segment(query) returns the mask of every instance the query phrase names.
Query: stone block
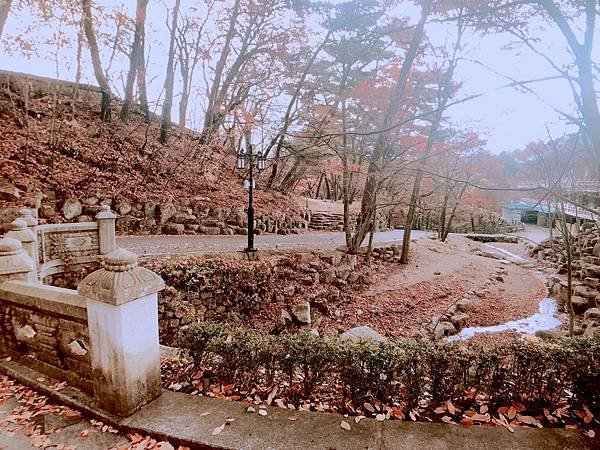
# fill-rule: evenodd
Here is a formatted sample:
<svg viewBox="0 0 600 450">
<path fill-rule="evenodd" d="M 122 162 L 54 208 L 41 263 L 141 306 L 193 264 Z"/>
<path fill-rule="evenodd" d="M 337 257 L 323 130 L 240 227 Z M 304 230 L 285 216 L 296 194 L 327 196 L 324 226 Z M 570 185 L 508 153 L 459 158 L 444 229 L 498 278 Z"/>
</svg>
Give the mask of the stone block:
<svg viewBox="0 0 600 450">
<path fill-rule="evenodd" d="M 185 232 L 185 226 L 182 224 L 170 223 L 166 223 L 162 228 L 162 229 L 165 234 L 174 235 L 183 235 Z"/>
<path fill-rule="evenodd" d="M 75 197 L 72 197 L 64 201 L 61 211 L 62 210 L 63 215 L 68 221 L 82 214 L 82 210 L 83 210 L 81 202 Z"/>
</svg>

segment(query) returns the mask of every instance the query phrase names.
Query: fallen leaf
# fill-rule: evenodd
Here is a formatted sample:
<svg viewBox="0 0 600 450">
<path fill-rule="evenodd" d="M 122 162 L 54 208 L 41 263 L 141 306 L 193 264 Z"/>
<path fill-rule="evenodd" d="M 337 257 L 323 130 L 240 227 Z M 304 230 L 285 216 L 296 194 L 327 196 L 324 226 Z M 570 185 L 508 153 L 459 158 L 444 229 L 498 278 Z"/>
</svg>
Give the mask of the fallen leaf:
<svg viewBox="0 0 600 450">
<path fill-rule="evenodd" d="M 355 424 L 356 423 L 358 424 L 361 420 L 365 418 L 365 416 L 361 415 L 354 417 Z"/>
<path fill-rule="evenodd" d="M 350 431 L 351 429 L 351 427 L 349 423 L 343 420 L 342 420 L 340 424 L 340 427 L 345 430 Z"/>
<path fill-rule="evenodd" d="M 376 420 L 379 421 L 384 421 L 386 419 L 386 415 L 384 414 L 377 414 L 376 416 Z"/>
<path fill-rule="evenodd" d="M 290 421 L 296 421 L 300 419 L 296 416 L 289 416 L 288 419 Z"/>
<path fill-rule="evenodd" d="M 448 407 L 448 411 L 451 415 L 455 415 L 456 414 L 456 410 L 451 400 L 448 400 L 446 403 L 447 409 Z"/>
<path fill-rule="evenodd" d="M 447 410 L 447 408 L 443 406 L 440 406 L 434 410 L 434 413 L 439 414 L 445 414 Z"/>
<path fill-rule="evenodd" d="M 217 435 L 221 433 L 224 429 L 226 425 L 226 423 L 223 423 L 221 426 L 217 427 L 212 431 L 212 435 Z"/>
<path fill-rule="evenodd" d="M 594 438 L 595 436 L 596 435 L 594 430 L 588 430 L 586 433 L 586 435 L 590 438 Z"/>
<path fill-rule="evenodd" d="M 267 416 L 267 411 L 264 409 L 259 409 L 258 414 L 259 412 L 259 415 L 263 416 Z"/>
</svg>

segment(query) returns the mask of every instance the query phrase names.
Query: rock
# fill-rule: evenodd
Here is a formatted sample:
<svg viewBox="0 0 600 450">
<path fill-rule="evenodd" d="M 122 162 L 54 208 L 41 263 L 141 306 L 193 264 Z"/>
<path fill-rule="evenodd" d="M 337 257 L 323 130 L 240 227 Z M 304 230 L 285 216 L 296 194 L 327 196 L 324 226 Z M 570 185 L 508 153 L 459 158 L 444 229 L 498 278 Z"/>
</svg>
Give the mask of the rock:
<svg viewBox="0 0 600 450">
<path fill-rule="evenodd" d="M 20 192 L 17 188 L 11 185 L 0 185 L 0 200 L 7 201 L 15 201 L 19 199 L 21 197 Z"/>
<path fill-rule="evenodd" d="M 132 205 L 129 203 L 124 201 L 122 202 L 118 202 L 116 206 L 115 205 L 115 210 L 118 214 L 122 216 L 128 214 L 132 211 Z"/>
<path fill-rule="evenodd" d="M 457 309 L 462 312 L 466 312 L 471 311 L 474 307 L 473 303 L 468 299 L 464 298 L 460 300 L 456 303 L 456 305 Z"/>
<path fill-rule="evenodd" d="M 458 331 L 456 327 L 450 322 L 445 321 L 441 321 L 437 323 L 434 329 L 434 338 L 438 340 L 442 338 L 443 336 L 456 334 Z"/>
<path fill-rule="evenodd" d="M 469 318 L 470 317 L 468 314 L 464 313 L 459 313 L 455 314 L 450 317 L 450 321 L 457 329 L 461 329 Z"/>
<path fill-rule="evenodd" d="M 348 330 L 340 335 L 341 340 L 356 342 L 364 341 L 379 342 L 385 342 L 387 339 L 383 336 L 371 328 L 367 326 L 360 326 Z"/>
<path fill-rule="evenodd" d="M 594 245 L 592 252 L 593 256 L 598 257 L 600 257 L 600 241 Z"/>
<path fill-rule="evenodd" d="M 210 235 L 219 235 L 222 233 L 221 232 L 220 228 L 216 227 L 209 227 L 201 226 L 199 230 L 200 233 Z"/>
<path fill-rule="evenodd" d="M 62 207 L 62 212 L 64 217 L 68 220 L 70 220 L 82 214 L 82 210 L 83 210 L 81 202 L 77 198 L 71 197 L 65 201 Z"/>
<path fill-rule="evenodd" d="M 572 300 L 571 298 L 573 308 L 576 314 L 577 313 L 583 313 L 588 307 L 589 302 L 588 299 L 580 296 L 572 296 Z"/>
<path fill-rule="evenodd" d="M 90 196 L 92 197 L 88 197 L 83 200 L 83 203 L 87 205 L 94 205 L 98 204 L 99 200 L 100 199 L 96 196 Z"/>
<path fill-rule="evenodd" d="M 584 321 L 586 321 L 589 319 L 600 319 L 600 308 L 594 307 L 595 308 L 590 308 L 585 311 L 584 316 Z"/>
<path fill-rule="evenodd" d="M 54 218 L 57 214 L 57 213 L 55 205 L 51 204 L 45 204 L 40 208 L 39 212 L 39 216 L 44 219 L 50 219 Z"/>
<path fill-rule="evenodd" d="M 176 235 L 183 235 L 185 232 L 185 226 L 182 224 L 168 223 L 163 226 L 162 229 L 165 234 Z"/>
<path fill-rule="evenodd" d="M 306 302 L 302 302 L 292 306 L 291 311 L 292 316 L 299 322 L 302 324 L 311 324 L 311 316 L 310 303 Z"/>
<path fill-rule="evenodd" d="M 97 137 L 100 135 L 100 130 L 98 127 L 94 126 L 90 126 L 87 130 L 87 135 L 92 138 Z"/>
<path fill-rule="evenodd" d="M 282 309 L 281 314 L 281 319 L 280 317 L 281 324 L 285 326 L 289 324 L 293 321 L 292 317 L 288 311 L 284 309 Z"/>
<path fill-rule="evenodd" d="M 159 205 L 158 208 L 158 220 L 160 225 L 166 224 L 170 219 L 176 215 L 177 209 L 173 203 L 167 202 Z"/>
<path fill-rule="evenodd" d="M 336 273 L 337 278 L 338 278 L 343 281 L 347 280 L 351 272 L 351 270 L 349 266 L 345 265 L 338 268 L 335 273 Z"/>
<path fill-rule="evenodd" d="M 535 335 L 536 336 L 542 339 L 553 340 L 560 339 L 564 336 L 560 330 L 553 329 L 555 330 L 541 330 L 536 332 Z"/>
<path fill-rule="evenodd" d="M 29 325 L 26 325 L 22 327 L 15 327 L 14 331 L 15 335 L 15 338 L 20 341 L 27 341 L 33 339 L 36 335 L 37 334 L 35 330 Z"/>
<path fill-rule="evenodd" d="M 327 284 L 331 284 L 335 282 L 336 278 L 336 272 L 334 268 L 328 268 L 320 273 L 321 282 Z"/>
<path fill-rule="evenodd" d="M 73 355 L 81 357 L 87 355 L 88 351 L 83 344 L 83 343 L 78 340 L 72 340 L 67 346 L 69 350 Z"/>
<path fill-rule="evenodd" d="M 172 221 L 176 223 L 182 224 L 186 224 L 195 222 L 198 218 L 194 215 L 185 213 L 179 213 L 174 216 L 173 215 Z"/>
</svg>

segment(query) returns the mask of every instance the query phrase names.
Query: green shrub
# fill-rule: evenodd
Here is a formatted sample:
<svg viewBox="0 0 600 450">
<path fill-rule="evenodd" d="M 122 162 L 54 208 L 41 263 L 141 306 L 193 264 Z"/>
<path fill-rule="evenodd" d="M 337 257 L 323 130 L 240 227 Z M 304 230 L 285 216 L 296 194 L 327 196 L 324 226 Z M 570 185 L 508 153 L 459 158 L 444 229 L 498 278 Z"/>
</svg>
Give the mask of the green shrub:
<svg viewBox="0 0 600 450">
<path fill-rule="evenodd" d="M 492 407 L 517 401 L 531 408 L 555 408 L 560 401 L 565 401 L 575 408 L 585 404 L 593 411 L 600 410 L 600 338 L 572 338 L 553 343 L 536 344 L 519 341 L 511 341 L 498 345 L 463 343 L 451 343 L 408 340 L 379 343 L 354 343 L 316 337 L 306 331 L 296 334 L 268 335 L 246 328 L 233 328 L 227 325 L 203 323 L 186 330 L 180 339 L 181 345 L 189 349 L 196 365 L 214 372 L 221 379 L 247 389 L 254 386 L 271 387 L 277 384 L 280 395 L 298 401 L 319 394 L 325 394 L 336 401 L 343 408 L 349 400 L 357 406 L 366 401 L 378 400 L 386 404 L 399 403 L 413 409 L 424 400 L 437 405 L 457 397 L 468 403 L 466 392 L 473 392 L 488 399 Z"/>
</svg>

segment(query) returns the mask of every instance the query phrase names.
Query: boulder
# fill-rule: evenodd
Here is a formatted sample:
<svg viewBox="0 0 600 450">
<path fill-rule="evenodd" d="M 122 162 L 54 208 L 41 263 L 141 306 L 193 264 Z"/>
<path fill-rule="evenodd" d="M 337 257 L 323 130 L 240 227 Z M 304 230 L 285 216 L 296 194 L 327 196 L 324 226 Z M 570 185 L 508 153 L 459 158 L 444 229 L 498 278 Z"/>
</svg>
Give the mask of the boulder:
<svg viewBox="0 0 600 450">
<path fill-rule="evenodd" d="M 595 308 L 590 308 L 585 311 L 584 316 L 584 321 L 586 321 L 589 319 L 600 319 L 600 308 L 594 307 Z"/>
<path fill-rule="evenodd" d="M 0 185 L 0 200 L 7 201 L 15 201 L 19 199 L 21 197 L 20 192 L 16 187 L 6 184 L 8 185 Z"/>
<path fill-rule="evenodd" d="M 559 330 L 555 329 L 553 330 L 541 330 L 536 332 L 535 335 L 536 336 L 542 339 L 553 340 L 560 339 L 563 337 L 563 333 Z"/>
<path fill-rule="evenodd" d="M 175 216 L 177 212 L 177 208 L 170 202 L 159 204 L 158 209 L 158 217 L 160 225 L 166 224 L 171 218 Z"/>
<path fill-rule="evenodd" d="M 125 201 L 121 201 L 123 202 L 118 202 L 115 207 L 115 211 L 121 216 L 129 214 L 132 210 L 132 205 Z"/>
<path fill-rule="evenodd" d="M 589 304 L 589 300 L 587 298 L 575 295 L 571 298 L 573 308 L 576 314 L 577 313 L 583 313 L 587 309 Z"/>
<path fill-rule="evenodd" d="M 343 265 L 345 266 L 341 266 L 335 271 L 337 278 L 338 278 L 343 281 L 346 281 L 350 275 L 351 271 L 351 268 L 347 265 Z"/>
<path fill-rule="evenodd" d="M 345 341 L 360 342 L 385 342 L 387 339 L 383 336 L 368 326 L 359 326 L 346 331 L 340 335 L 340 339 Z"/>
<path fill-rule="evenodd" d="M 336 273 L 334 268 L 330 268 L 326 270 L 324 270 L 321 274 L 321 281 L 326 284 L 330 284 L 334 282 L 336 278 Z"/>
<path fill-rule="evenodd" d="M 64 217 L 68 220 L 70 220 L 82 214 L 83 208 L 81 202 L 77 198 L 71 197 L 65 201 L 62 207 L 62 212 Z"/>
<path fill-rule="evenodd" d="M 182 224 L 168 223 L 163 226 L 162 229 L 165 234 L 174 235 L 183 235 L 185 232 L 185 226 Z"/>
<path fill-rule="evenodd" d="M 220 228 L 216 227 L 211 227 L 201 226 L 199 232 L 203 234 L 212 235 L 219 235 L 222 233 L 221 232 Z M 181 225 L 182 227 L 185 225 Z"/>
<path fill-rule="evenodd" d="M 310 303 L 306 302 L 302 302 L 297 304 L 296 304 L 291 307 L 291 314 L 299 323 L 304 324 L 311 324 L 311 314 Z"/>
<path fill-rule="evenodd" d="M 47 219 L 51 219 L 55 217 L 56 217 L 57 213 L 56 208 L 54 204 L 45 204 L 40 208 L 39 213 L 40 218 Z"/>
<path fill-rule="evenodd" d="M 455 314 L 450 317 L 450 321 L 457 329 L 461 329 L 470 317 L 468 314 L 464 313 L 458 313 L 456 314 Z"/>
<path fill-rule="evenodd" d="M 440 340 L 443 336 L 456 334 L 458 331 L 456 327 L 450 322 L 446 321 L 441 321 L 436 324 L 434 331 L 434 338 Z"/>
<path fill-rule="evenodd" d="M 474 306 L 472 302 L 468 299 L 466 298 L 462 298 L 464 299 L 459 300 L 456 304 L 457 309 L 462 312 L 467 312 L 472 310 Z"/>
</svg>

